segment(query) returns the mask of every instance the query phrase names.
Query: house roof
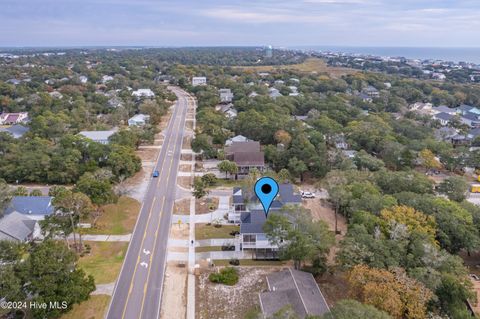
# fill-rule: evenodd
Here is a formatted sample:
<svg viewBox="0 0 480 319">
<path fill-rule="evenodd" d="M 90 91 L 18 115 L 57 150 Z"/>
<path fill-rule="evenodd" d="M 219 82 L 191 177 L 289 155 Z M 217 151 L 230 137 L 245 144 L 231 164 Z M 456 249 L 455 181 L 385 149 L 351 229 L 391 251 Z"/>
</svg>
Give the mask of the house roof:
<svg viewBox="0 0 480 319">
<path fill-rule="evenodd" d="M 478 136 L 480 136 L 480 128 L 474 128 L 476 129 L 471 129 L 473 130 L 469 131 L 468 135 L 473 137 L 474 138 Z"/>
<path fill-rule="evenodd" d="M 304 318 L 307 315 L 322 315 L 330 311 L 325 299 L 318 286 L 312 274 L 292 269 L 288 269 L 279 272 L 275 272 L 267 275 L 268 292 L 260 293 L 260 299 L 262 311 L 266 317 L 270 317 L 275 313 L 286 305 L 291 305 L 293 309 L 300 318 Z"/>
<path fill-rule="evenodd" d="M 12 240 L 25 241 L 33 232 L 35 227 L 36 221 L 31 219 L 26 216 L 16 212 L 7 215 L 0 219 L 0 240 Z"/>
<path fill-rule="evenodd" d="M 263 166 L 265 162 L 264 161 L 264 153 L 262 152 L 255 151 L 253 152 L 235 152 L 233 155 L 233 161 L 239 166 Z"/>
<path fill-rule="evenodd" d="M 0 128 L 0 132 L 6 132 L 11 134 L 14 138 L 18 138 L 22 137 L 25 133 L 29 131 L 29 128 L 21 125 L 16 124 L 8 128 Z"/>
<path fill-rule="evenodd" d="M 449 113 L 456 112 L 456 109 L 448 107 L 449 106 L 442 105 L 441 106 L 435 107 L 432 108 L 432 110 L 440 113 L 445 112 L 445 113 Z"/>
<path fill-rule="evenodd" d="M 264 233 L 263 226 L 266 222 L 266 218 L 265 214 L 263 210 L 253 210 L 249 212 L 242 212 L 240 219 L 241 220 L 240 227 L 240 233 L 246 233 L 259 234 Z"/>
<path fill-rule="evenodd" d="M 470 112 L 466 112 L 463 116 L 462 114 L 462 118 L 467 119 L 471 121 L 478 121 L 480 116 L 479 114 L 477 114 Z"/>
<path fill-rule="evenodd" d="M 14 196 L 5 211 L 6 214 L 10 214 L 16 212 L 27 215 L 49 215 L 54 212 L 54 208 L 51 202 L 52 202 L 53 197 L 47 196 Z"/>
<path fill-rule="evenodd" d="M 108 140 L 111 136 L 117 132 L 117 130 L 110 130 L 108 131 L 83 131 L 79 133 L 81 135 L 85 137 L 95 141 L 98 140 Z"/>
<path fill-rule="evenodd" d="M 144 121 L 149 119 L 150 117 L 149 115 L 141 114 L 137 114 L 135 115 L 128 120 L 131 121 Z"/>
<path fill-rule="evenodd" d="M 279 199 L 283 204 L 296 203 L 301 203 L 302 201 L 301 195 L 294 194 L 294 189 L 292 184 L 286 183 L 284 184 L 280 184 L 279 187 Z"/>
<path fill-rule="evenodd" d="M 449 121 L 450 120 L 453 118 L 453 115 L 443 112 L 439 113 L 434 116 L 435 118 L 436 119 Z"/>
<path fill-rule="evenodd" d="M 260 152 L 260 143 L 257 141 L 247 141 L 239 142 L 233 141 L 232 144 L 225 148 L 225 153 L 227 154 L 231 154 L 243 152 L 247 153 L 248 152 Z"/>
</svg>

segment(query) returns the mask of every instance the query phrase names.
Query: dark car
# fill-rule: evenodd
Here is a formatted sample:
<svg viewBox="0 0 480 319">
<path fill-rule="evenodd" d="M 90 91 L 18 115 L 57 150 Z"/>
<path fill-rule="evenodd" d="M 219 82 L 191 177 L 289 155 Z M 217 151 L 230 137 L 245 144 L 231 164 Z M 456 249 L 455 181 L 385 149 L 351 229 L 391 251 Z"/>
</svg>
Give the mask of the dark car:
<svg viewBox="0 0 480 319">
<path fill-rule="evenodd" d="M 154 174 L 152 175 L 154 178 L 159 177 L 159 172 L 160 171 L 156 170 L 152 173 Z"/>
</svg>

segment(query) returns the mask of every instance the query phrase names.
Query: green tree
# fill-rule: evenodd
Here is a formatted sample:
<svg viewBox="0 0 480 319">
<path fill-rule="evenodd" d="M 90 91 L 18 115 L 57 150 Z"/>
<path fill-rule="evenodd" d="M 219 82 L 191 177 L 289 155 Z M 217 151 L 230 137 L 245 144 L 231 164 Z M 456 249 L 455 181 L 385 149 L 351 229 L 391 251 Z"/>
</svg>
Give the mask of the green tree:
<svg viewBox="0 0 480 319">
<path fill-rule="evenodd" d="M 41 190 L 39 189 L 33 189 L 32 191 L 31 189 L 29 196 L 43 196 L 43 194 Z"/>
<path fill-rule="evenodd" d="M 209 192 L 205 183 L 201 178 L 195 177 L 193 187 L 193 194 L 196 199 L 200 199 L 208 195 Z"/>
<path fill-rule="evenodd" d="M 378 309 L 371 305 L 363 304 L 355 300 L 344 299 L 340 301 L 332 308 L 330 312 L 322 316 L 321 319 L 350 319 L 354 318 L 383 319 L 391 319 L 390 315 Z"/>
<path fill-rule="evenodd" d="M 28 196 L 28 190 L 27 188 L 23 186 L 20 186 L 18 187 L 14 190 L 12 195 L 15 196 Z"/>
<path fill-rule="evenodd" d="M 463 177 L 457 176 L 452 176 L 454 177 L 449 177 L 442 182 L 438 187 L 439 192 L 446 195 L 450 199 L 459 202 L 463 201 L 466 197 L 469 188 L 469 184 L 467 182 Z"/>
<path fill-rule="evenodd" d="M 225 178 L 227 178 L 229 173 L 230 174 L 233 175 L 237 173 L 238 172 L 238 168 L 236 164 L 234 162 L 227 160 L 223 160 L 225 161 L 220 162 L 217 166 L 220 172 L 225 172 Z"/>
<path fill-rule="evenodd" d="M 31 301 L 42 303 L 65 301 L 67 305 L 67 309 L 59 309 L 51 307 L 44 309 L 32 309 L 34 318 L 58 318 L 61 314 L 69 311 L 76 304 L 88 299 L 91 292 L 95 290 L 94 280 L 92 276 L 86 276 L 83 270 L 77 268 L 76 265 L 77 258 L 74 252 L 70 251 L 66 246 L 59 242 L 52 240 L 47 240 L 42 243 L 33 247 L 28 258 L 23 263 L 19 263 L 19 271 L 18 276 L 21 280 L 25 288 L 27 294 L 32 297 Z"/>
<path fill-rule="evenodd" d="M 298 177 L 300 177 L 300 180 L 303 181 L 303 175 L 308 169 L 304 162 L 300 160 L 299 160 L 295 157 L 294 157 L 289 160 L 288 165 L 289 170 L 293 176 Z"/>
<path fill-rule="evenodd" d="M 6 182 L 2 179 L 0 179 L 0 218 L 3 213 L 5 207 L 7 206 L 11 199 L 12 195 L 12 191 L 11 189 Z"/>
<path fill-rule="evenodd" d="M 113 189 L 110 178 L 107 176 L 98 175 L 100 171 L 96 171 L 95 174 L 89 173 L 85 173 L 79 180 L 75 188 L 75 190 L 85 194 L 89 197 L 94 204 L 101 205 L 111 203 L 116 201 L 116 196 Z"/>
</svg>

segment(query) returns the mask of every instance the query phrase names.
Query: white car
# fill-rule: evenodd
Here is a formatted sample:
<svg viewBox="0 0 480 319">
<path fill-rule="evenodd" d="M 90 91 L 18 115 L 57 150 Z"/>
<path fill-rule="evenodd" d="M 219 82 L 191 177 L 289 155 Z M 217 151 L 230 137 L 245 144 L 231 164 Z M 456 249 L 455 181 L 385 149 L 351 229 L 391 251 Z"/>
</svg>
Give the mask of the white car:
<svg viewBox="0 0 480 319">
<path fill-rule="evenodd" d="M 302 191 L 301 194 L 302 198 L 315 198 L 315 193 L 310 192 L 306 191 Z"/>
</svg>

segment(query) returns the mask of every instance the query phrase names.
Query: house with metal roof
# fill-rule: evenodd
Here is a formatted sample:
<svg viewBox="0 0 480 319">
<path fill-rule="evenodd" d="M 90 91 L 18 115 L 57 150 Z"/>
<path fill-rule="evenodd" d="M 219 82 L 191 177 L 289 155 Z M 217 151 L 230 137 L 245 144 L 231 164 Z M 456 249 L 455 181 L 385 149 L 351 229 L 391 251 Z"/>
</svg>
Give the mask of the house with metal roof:
<svg viewBox="0 0 480 319">
<path fill-rule="evenodd" d="M 29 131 L 29 128 L 25 126 L 17 124 L 7 128 L 0 128 L 0 132 L 5 132 L 9 134 L 14 138 L 16 139 L 20 138 L 26 133 Z"/>
<path fill-rule="evenodd" d="M 14 213 L 18 213 L 26 216 L 34 220 L 42 220 L 46 217 L 54 213 L 55 209 L 52 203 L 53 197 L 49 196 L 14 196 L 10 202 L 7 206 L 5 210 L 5 216 Z"/>
<path fill-rule="evenodd" d="M 14 241 L 19 242 L 27 242 L 41 237 L 41 230 L 37 220 L 36 220 L 17 212 L 12 213 L 7 215 L 0 219 L 0 240 Z"/>
<path fill-rule="evenodd" d="M 12 125 L 22 123 L 26 123 L 28 120 L 28 112 L 19 112 L 17 113 L 1 113 L 0 116 L 0 125 Z"/>
<path fill-rule="evenodd" d="M 81 135 L 95 142 L 103 144 L 109 144 L 110 140 L 109 142 L 110 137 L 116 133 L 117 133 L 117 129 L 111 129 L 113 130 L 103 131 L 83 131 L 78 134 Z"/>
<path fill-rule="evenodd" d="M 266 276 L 268 291 L 259 293 L 260 305 L 264 318 L 271 318 L 277 312 L 285 306 L 290 305 L 292 309 L 298 317 L 303 319 L 307 316 L 321 316 L 330 311 L 329 307 L 319 287 L 311 273 L 290 269 L 272 273 Z"/>
<path fill-rule="evenodd" d="M 150 115 L 141 114 L 137 114 L 128 120 L 128 125 L 131 126 L 144 126 L 150 119 Z"/>
<path fill-rule="evenodd" d="M 433 119 L 438 120 L 442 126 L 446 126 L 454 117 L 454 115 L 444 112 L 440 112 L 442 113 L 438 113 L 433 116 Z"/>
</svg>

